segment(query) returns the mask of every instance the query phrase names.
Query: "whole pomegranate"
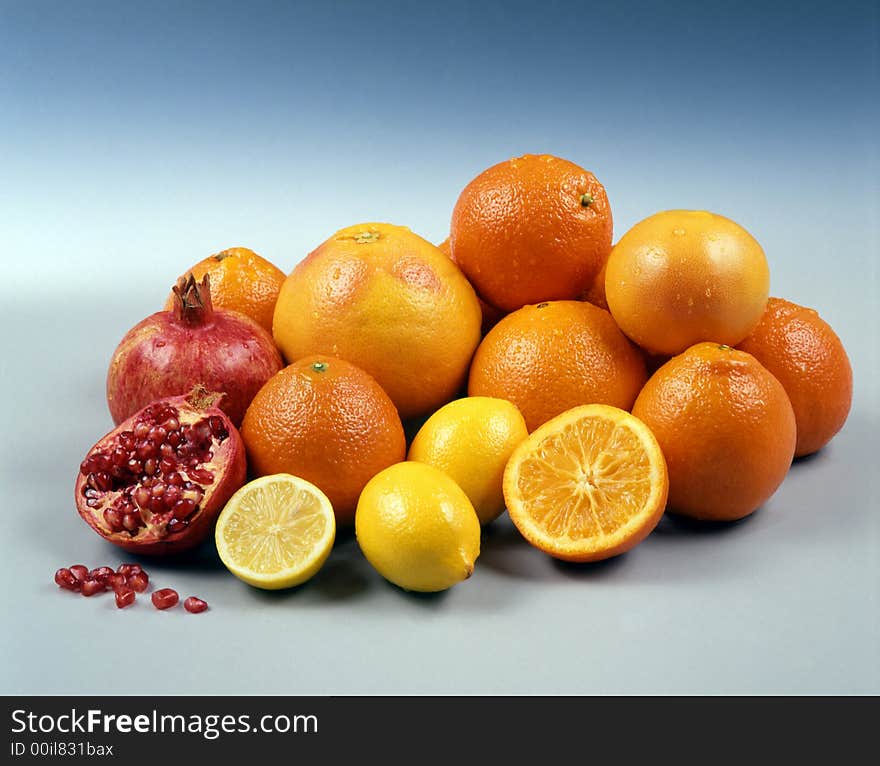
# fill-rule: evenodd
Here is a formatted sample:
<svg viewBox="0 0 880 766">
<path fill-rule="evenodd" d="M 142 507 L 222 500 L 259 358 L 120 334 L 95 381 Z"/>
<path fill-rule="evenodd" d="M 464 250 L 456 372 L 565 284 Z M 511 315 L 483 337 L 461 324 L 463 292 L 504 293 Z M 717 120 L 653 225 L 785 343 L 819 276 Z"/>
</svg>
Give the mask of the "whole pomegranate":
<svg viewBox="0 0 880 766">
<path fill-rule="evenodd" d="M 157 312 L 133 327 L 124 337 L 113 354 L 107 377 L 107 401 L 114 421 L 117 425 L 151 402 L 170 396 L 184 394 L 197 384 L 227 394 L 220 405 L 238 428 L 251 400 L 264 383 L 284 366 L 271 335 L 253 320 L 237 312 L 212 309 L 208 274 L 199 284 L 190 272 L 173 287 L 174 305 L 170 311 Z"/>
<path fill-rule="evenodd" d="M 81 464 L 75 487 L 75 499 L 79 514 L 102 537 L 130 552 L 149 554 L 177 552 L 193 547 L 210 535 L 216 518 L 234 492 L 243 485 L 246 475 L 245 449 L 239 433 L 227 415 L 215 405 L 222 395 L 197 386 L 188 395 L 163 399 L 142 409 L 105 436 L 91 448 Z"/>
</svg>

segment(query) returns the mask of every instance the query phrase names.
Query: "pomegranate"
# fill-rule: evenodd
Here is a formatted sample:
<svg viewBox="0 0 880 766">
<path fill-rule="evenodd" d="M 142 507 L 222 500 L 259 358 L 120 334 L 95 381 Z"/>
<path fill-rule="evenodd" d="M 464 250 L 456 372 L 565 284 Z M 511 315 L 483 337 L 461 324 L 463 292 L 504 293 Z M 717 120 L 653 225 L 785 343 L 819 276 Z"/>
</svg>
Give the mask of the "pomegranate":
<svg viewBox="0 0 880 766">
<path fill-rule="evenodd" d="M 134 590 L 130 588 L 123 588 L 116 591 L 115 595 L 116 607 L 122 609 L 134 603 L 136 599 L 136 595 Z"/>
<path fill-rule="evenodd" d="M 128 551 L 143 554 L 161 554 L 182 551 L 197 545 L 211 533 L 216 518 L 233 493 L 244 483 L 246 471 L 244 447 L 240 435 L 229 419 L 216 405 L 221 395 L 197 386 L 186 396 L 172 397 L 155 402 L 138 412 L 104 437 L 90 449 L 80 468 L 75 487 L 77 510 L 86 522 L 101 536 Z M 129 578 L 142 571 L 138 565 L 123 565 L 117 573 Z"/>
<path fill-rule="evenodd" d="M 179 602 L 179 595 L 174 589 L 168 588 L 164 588 L 152 593 L 151 598 L 152 602 L 156 609 L 163 610 L 173 607 Z"/>
<path fill-rule="evenodd" d="M 283 361 L 270 334 L 256 322 L 240 313 L 212 308 L 208 274 L 199 284 L 190 272 L 173 287 L 174 305 L 172 310 L 155 313 L 138 324 L 127 333 L 114 352 L 107 376 L 107 399 L 112 418 L 117 425 L 150 403 L 169 396 L 184 394 L 198 383 L 227 395 L 220 405 L 238 428 L 251 400 L 264 383 L 283 367 Z"/>
</svg>

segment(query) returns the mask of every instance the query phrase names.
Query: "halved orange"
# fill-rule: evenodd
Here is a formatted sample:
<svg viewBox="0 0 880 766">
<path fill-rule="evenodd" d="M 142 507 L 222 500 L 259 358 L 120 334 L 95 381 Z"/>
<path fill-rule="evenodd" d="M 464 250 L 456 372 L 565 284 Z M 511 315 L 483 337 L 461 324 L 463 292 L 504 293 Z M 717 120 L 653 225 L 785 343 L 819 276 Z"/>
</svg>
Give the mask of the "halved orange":
<svg viewBox="0 0 880 766">
<path fill-rule="evenodd" d="M 666 463 L 657 440 L 643 422 L 626 411 L 607 405 L 591 404 L 573 408 L 552 419 L 534 431 L 513 453 L 505 468 L 503 489 L 509 515 L 520 532 L 532 545 L 558 559 L 577 562 L 596 561 L 623 553 L 642 541 L 656 526 L 664 511 L 668 492 L 668 479 Z"/>
</svg>

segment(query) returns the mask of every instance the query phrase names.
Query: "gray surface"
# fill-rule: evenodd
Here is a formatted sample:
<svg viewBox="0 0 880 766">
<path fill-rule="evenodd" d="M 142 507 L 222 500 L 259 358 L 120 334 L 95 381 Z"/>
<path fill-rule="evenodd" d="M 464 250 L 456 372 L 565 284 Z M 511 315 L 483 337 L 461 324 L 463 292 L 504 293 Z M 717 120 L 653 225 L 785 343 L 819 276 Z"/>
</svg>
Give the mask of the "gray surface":
<svg viewBox="0 0 880 766">
<path fill-rule="evenodd" d="M 212 608 L 207 614 L 158 613 L 146 602 L 118 612 L 110 595 L 88 599 L 58 591 L 51 578 L 57 566 L 79 562 L 94 565 L 123 561 L 116 549 L 100 541 L 73 512 L 72 491 L 76 467 L 87 449 L 110 425 L 103 401 L 103 375 L 110 352 L 126 326 L 150 310 L 150 288 L 145 286 L 129 306 L 106 302 L 91 311 L 68 306 L 60 322 L 40 317 L 41 302 L 12 298 L 3 304 L 2 326 L 20 328 L 7 336 L 3 385 L 7 421 L 2 445 L 4 513 L 0 553 L 6 580 L 0 596 L 4 625 L 0 648 L 0 691 L 10 693 L 604 693 L 878 692 L 878 531 L 876 375 L 873 334 L 844 326 L 856 370 L 856 405 L 844 433 L 822 454 L 796 464 L 781 490 L 764 509 L 741 523 L 708 529 L 665 519 L 649 539 L 631 553 L 608 563 L 581 567 L 557 564 L 523 542 L 505 517 L 487 532 L 473 579 L 440 596 L 412 596 L 387 585 L 363 560 L 353 539 L 345 538 L 314 581 L 289 593 L 269 594 L 250 589 L 226 573 L 210 549 L 187 561 L 147 563 L 155 584 L 206 597 Z"/>
</svg>

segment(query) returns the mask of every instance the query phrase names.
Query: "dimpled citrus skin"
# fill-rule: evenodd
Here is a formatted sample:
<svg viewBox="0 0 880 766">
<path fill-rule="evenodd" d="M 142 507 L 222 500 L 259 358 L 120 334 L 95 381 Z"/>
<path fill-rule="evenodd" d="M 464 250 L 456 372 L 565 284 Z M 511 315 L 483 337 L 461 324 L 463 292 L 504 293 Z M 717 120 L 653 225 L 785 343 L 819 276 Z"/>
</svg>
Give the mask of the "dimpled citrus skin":
<svg viewBox="0 0 880 766">
<path fill-rule="evenodd" d="M 404 227 L 366 222 L 337 232 L 302 261 L 286 279 L 277 301 L 273 324 L 274 339 L 288 361 L 319 352 L 347 359 L 372 375 L 389 395 L 404 418 L 425 414 L 449 401 L 463 385 L 472 354 L 480 339 L 481 312 L 476 294 L 461 271 L 435 246 Z"/>
<path fill-rule="evenodd" d="M 523 416 L 513 404 L 504 400 L 487 397 L 467 397 L 449 403 L 436 412 L 424 423 L 411 444 L 408 459 L 434 466 L 449 475 L 467 494 L 482 524 L 487 524 L 501 514 L 505 507 L 502 484 L 505 466 L 514 449 L 529 435 Z"/>
<path fill-rule="evenodd" d="M 478 294 L 478 299 L 481 311 L 482 318 L 481 333 L 484 336 L 506 313 L 483 300 Z M 456 264 L 456 261 L 451 249 L 449 237 L 438 245 L 438 249 L 448 257 Z"/>
<path fill-rule="evenodd" d="M 355 523 L 357 540 L 366 558 L 379 573 L 391 582 L 407 590 L 429 592 L 444 590 L 471 576 L 480 548 L 480 523 L 470 502 L 462 489 L 447 475 L 434 467 L 414 462 L 404 462 L 386 469 L 372 479 L 365 487 L 358 503 Z"/>
<path fill-rule="evenodd" d="M 461 193 L 453 212 L 450 233 L 450 245 L 456 261 L 484 300 L 508 312 L 529 304 L 550 300 L 575 299 L 588 289 L 607 258 L 611 247 L 613 222 L 605 189 L 592 173 L 569 161 L 546 154 L 521 156 L 490 167 L 470 182 Z"/>
<path fill-rule="evenodd" d="M 215 308 L 239 311 L 255 321 L 271 334 L 274 309 L 278 294 L 285 279 L 285 273 L 247 247 L 233 247 L 209 256 L 193 266 L 190 270 L 199 281 L 209 273 L 212 302 Z M 166 301 L 165 310 L 173 308 L 173 293 Z"/>
<path fill-rule="evenodd" d="M 699 342 L 712 341 L 733 346 L 743 340 L 759 321 L 769 295 L 769 270 L 762 247 L 745 229 L 729 219 L 706 211 L 671 210 L 655 214 L 638 223 L 625 233 L 612 250 L 606 266 L 605 295 L 609 309 L 623 332 L 649 353 L 674 355 Z"/>
<path fill-rule="evenodd" d="M 404 459 L 406 450 L 404 430 L 394 405 L 375 380 L 354 365 L 333 357 L 311 356 L 293 363 L 271 378 L 255 397 L 245 415 L 241 429 L 251 473 L 257 476 L 286 473 L 305 479 L 319 487 L 331 501 L 339 525 L 352 523 L 359 494 L 368 481 L 381 470 Z"/>
<path fill-rule="evenodd" d="M 818 451 L 841 430 L 849 414 L 852 398 L 852 369 L 841 340 L 816 311 L 779 298 L 770 298 L 760 323 L 738 347 L 756 357 L 780 382 L 791 400 L 797 425 L 796 458 Z"/>
<path fill-rule="evenodd" d="M 657 370 L 641 391 L 631 411 L 654 432 L 666 459 L 669 477 L 668 510 L 698 519 L 715 520 L 734 520 L 749 515 L 767 501 L 781 484 L 789 469 L 794 453 L 796 437 L 795 417 L 787 395 L 778 380 L 749 354 L 716 343 L 700 343 L 673 358 Z"/>
<path fill-rule="evenodd" d="M 609 313 L 591 304 L 577 301 L 555 301 L 524 307 L 504 318 L 488 333 L 475 354 L 470 373 L 468 392 L 470 396 L 491 396 L 511 401 L 522 413 L 530 431 L 564 411 L 579 405 L 595 403 L 605 404 L 629 410 L 647 377 L 643 355 L 620 331 Z"/>
</svg>

